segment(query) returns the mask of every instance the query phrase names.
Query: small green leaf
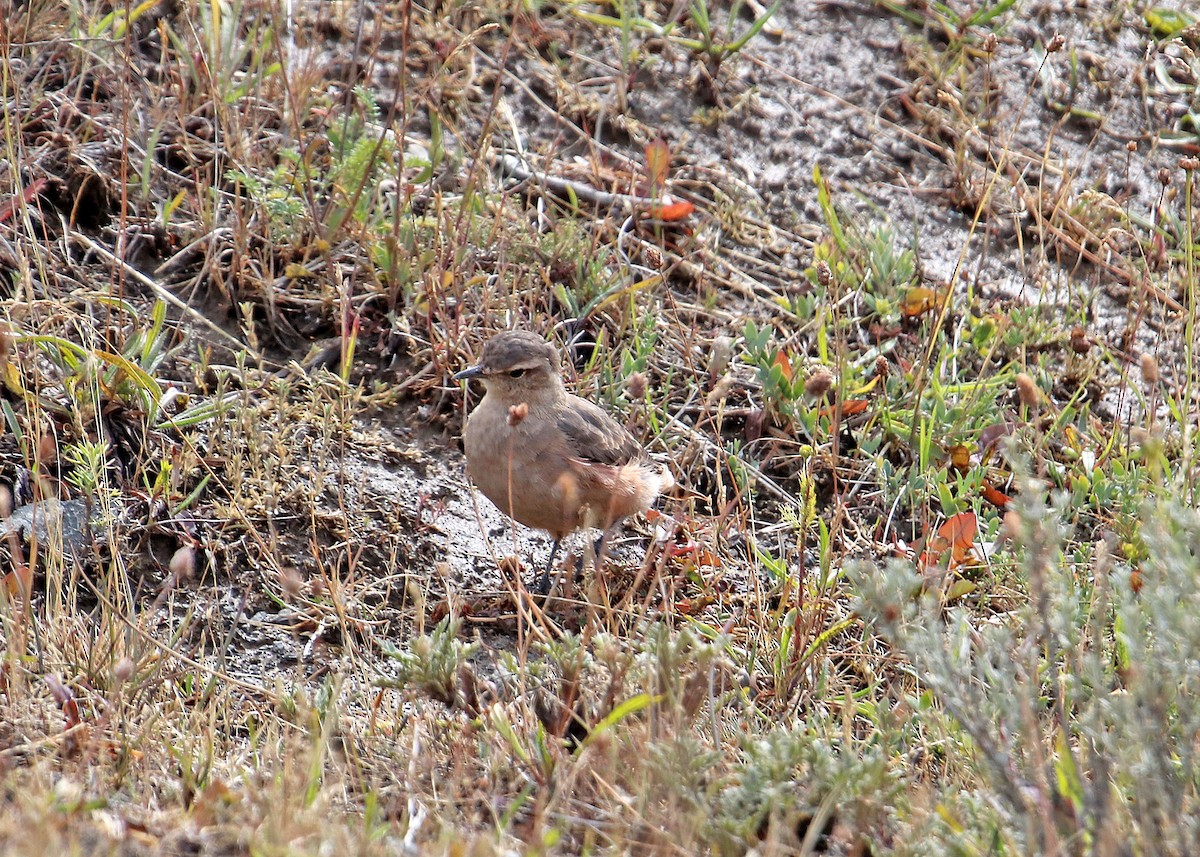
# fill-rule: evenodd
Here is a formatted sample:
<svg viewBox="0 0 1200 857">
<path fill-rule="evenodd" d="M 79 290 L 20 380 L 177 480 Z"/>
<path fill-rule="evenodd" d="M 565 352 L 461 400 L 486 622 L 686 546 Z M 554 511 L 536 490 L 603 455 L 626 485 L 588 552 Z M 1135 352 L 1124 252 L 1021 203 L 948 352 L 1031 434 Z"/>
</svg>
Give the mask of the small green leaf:
<svg viewBox="0 0 1200 857">
<path fill-rule="evenodd" d="M 1146 22 L 1156 37 L 1163 38 L 1171 38 L 1187 27 L 1191 26 L 1197 19 L 1187 13 L 1179 10 L 1160 7 L 1156 7 L 1145 12 Z"/>
<path fill-rule="evenodd" d="M 660 695 L 652 695 L 645 693 L 640 693 L 626 700 L 618 705 L 592 729 L 588 736 L 581 745 L 580 749 L 586 747 L 600 735 L 631 715 L 661 701 L 664 697 Z"/>
<path fill-rule="evenodd" d="M 946 601 L 951 602 L 956 601 L 974 592 L 977 588 L 976 584 L 971 581 L 960 578 L 954 581 L 949 588 L 946 594 Z"/>
<path fill-rule="evenodd" d="M 1016 0 L 1000 0 L 1002 1 L 990 7 L 986 5 L 966 20 L 965 26 L 980 26 L 988 24 L 996 18 L 1011 8 L 1014 4 Z"/>
</svg>

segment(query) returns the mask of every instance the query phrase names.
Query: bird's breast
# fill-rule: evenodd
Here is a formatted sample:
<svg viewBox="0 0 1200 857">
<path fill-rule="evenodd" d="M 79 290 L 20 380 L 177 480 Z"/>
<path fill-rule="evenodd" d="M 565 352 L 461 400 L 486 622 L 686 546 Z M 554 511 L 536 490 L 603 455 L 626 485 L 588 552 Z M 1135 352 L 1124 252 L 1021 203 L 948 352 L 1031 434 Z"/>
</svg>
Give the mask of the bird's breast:
<svg viewBox="0 0 1200 857">
<path fill-rule="evenodd" d="M 581 492 L 564 452 L 557 443 L 554 422 L 535 407 L 513 413 L 509 407 L 488 402 L 487 397 L 468 419 L 463 437 L 468 473 L 481 492 L 503 512 L 526 526 L 543 529 L 560 536 L 577 528 Z"/>
</svg>

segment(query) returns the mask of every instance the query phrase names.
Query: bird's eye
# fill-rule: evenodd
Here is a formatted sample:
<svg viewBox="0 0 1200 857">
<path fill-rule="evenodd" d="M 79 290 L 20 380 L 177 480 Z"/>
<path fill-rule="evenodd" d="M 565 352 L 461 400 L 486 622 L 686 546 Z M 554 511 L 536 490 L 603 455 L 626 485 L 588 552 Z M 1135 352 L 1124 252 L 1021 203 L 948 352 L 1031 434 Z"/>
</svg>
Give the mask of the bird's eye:
<svg viewBox="0 0 1200 857">
<path fill-rule="evenodd" d="M 510 377 L 514 378 L 518 378 L 522 377 L 525 373 L 527 369 L 521 368 L 512 370 L 507 373 Z"/>
</svg>

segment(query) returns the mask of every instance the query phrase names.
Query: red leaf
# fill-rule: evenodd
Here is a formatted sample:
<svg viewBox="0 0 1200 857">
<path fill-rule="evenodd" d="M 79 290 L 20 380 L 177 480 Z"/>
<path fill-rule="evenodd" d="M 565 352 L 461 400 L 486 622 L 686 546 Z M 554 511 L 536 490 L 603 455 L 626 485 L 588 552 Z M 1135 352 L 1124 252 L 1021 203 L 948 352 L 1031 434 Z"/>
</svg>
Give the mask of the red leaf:
<svg viewBox="0 0 1200 857">
<path fill-rule="evenodd" d="M 39 177 L 20 193 L 26 203 L 30 203 L 45 186 L 48 180 L 44 177 Z M 13 197 L 0 204 L 0 222 L 6 222 L 10 219 L 17 208 Z"/>
</svg>

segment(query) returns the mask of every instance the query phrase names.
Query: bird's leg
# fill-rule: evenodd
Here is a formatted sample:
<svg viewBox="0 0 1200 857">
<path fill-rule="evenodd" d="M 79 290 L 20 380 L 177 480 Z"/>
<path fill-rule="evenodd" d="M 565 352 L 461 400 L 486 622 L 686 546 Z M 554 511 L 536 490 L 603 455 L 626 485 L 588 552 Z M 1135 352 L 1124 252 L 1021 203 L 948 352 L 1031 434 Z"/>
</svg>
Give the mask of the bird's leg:
<svg viewBox="0 0 1200 857">
<path fill-rule="evenodd" d="M 586 552 L 579 556 L 576 571 L 577 576 L 582 575 L 586 568 L 586 562 L 590 559 L 594 570 L 599 569 L 602 559 L 605 540 L 609 531 L 601 531 L 599 537 L 592 543 L 590 558 Z"/>
<path fill-rule="evenodd" d="M 603 551 L 605 544 L 605 540 L 608 534 L 608 530 L 603 530 L 594 543 L 593 549 L 594 561 L 597 568 L 600 566 L 603 556 Z"/>
<path fill-rule="evenodd" d="M 609 530 L 602 530 L 592 546 L 592 569 L 588 584 L 589 603 L 607 603 L 607 588 L 604 582 L 603 567 L 603 561 L 605 542 Z"/>
<path fill-rule="evenodd" d="M 539 594 L 544 596 L 549 594 L 551 587 L 551 571 L 561 543 L 561 539 L 555 539 L 552 546 L 546 566 L 541 577 L 537 582 L 535 586 L 535 591 Z"/>
</svg>

